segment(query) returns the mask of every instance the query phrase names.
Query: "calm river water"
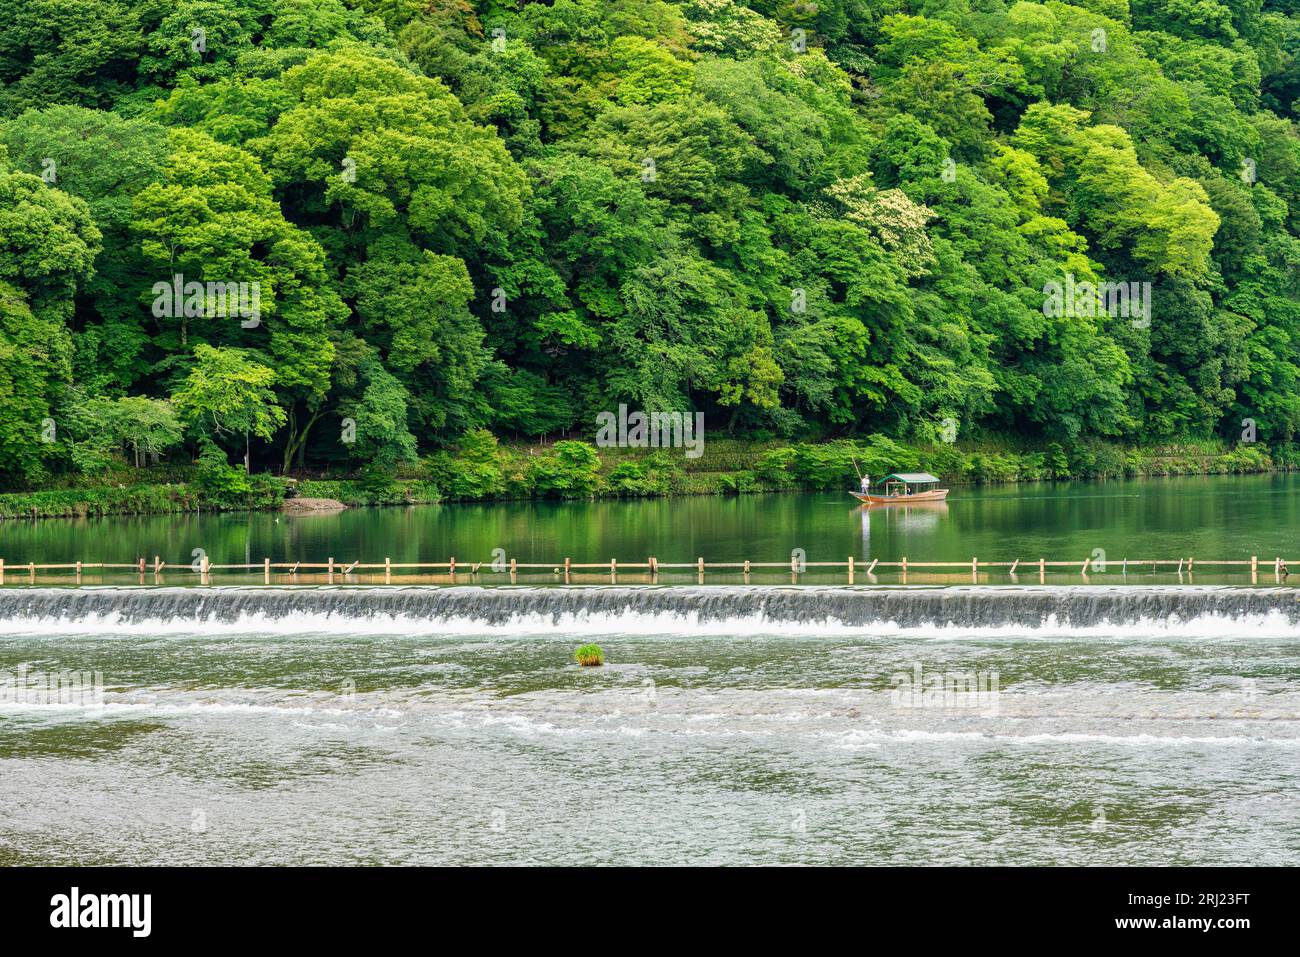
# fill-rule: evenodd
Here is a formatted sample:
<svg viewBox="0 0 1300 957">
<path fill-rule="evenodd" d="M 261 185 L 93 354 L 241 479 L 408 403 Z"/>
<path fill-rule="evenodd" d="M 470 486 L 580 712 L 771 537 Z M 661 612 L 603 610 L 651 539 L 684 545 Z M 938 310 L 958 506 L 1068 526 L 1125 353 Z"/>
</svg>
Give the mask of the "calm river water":
<svg viewBox="0 0 1300 957">
<path fill-rule="evenodd" d="M 1118 572 L 1124 559 L 1248 560 L 1254 554 L 1270 567 L 1275 556 L 1300 558 L 1300 474 L 1203 477 L 955 488 L 948 503 L 929 507 L 861 509 L 846 493 L 703 497 L 581 503 L 515 503 L 358 509 L 326 514 L 280 515 L 265 513 L 0 522 L 0 554 L 11 571 L 8 584 L 22 583 L 15 567 L 31 562 L 130 562 L 158 555 L 173 568 L 188 570 L 199 548 L 215 563 L 360 561 L 427 562 L 491 563 L 495 553 L 522 562 L 643 562 L 652 555 L 662 562 L 788 562 L 794 549 L 803 549 L 807 562 L 857 560 L 964 561 L 1060 560 L 1080 563 L 1101 550 L 1109 573 Z M 1240 569 L 1228 578 L 1208 567 L 1198 571 L 1197 582 L 1250 582 Z M 1079 581 L 1076 570 L 1061 570 L 1061 583 Z M 166 584 L 186 584 L 185 578 L 168 578 Z"/>
</svg>

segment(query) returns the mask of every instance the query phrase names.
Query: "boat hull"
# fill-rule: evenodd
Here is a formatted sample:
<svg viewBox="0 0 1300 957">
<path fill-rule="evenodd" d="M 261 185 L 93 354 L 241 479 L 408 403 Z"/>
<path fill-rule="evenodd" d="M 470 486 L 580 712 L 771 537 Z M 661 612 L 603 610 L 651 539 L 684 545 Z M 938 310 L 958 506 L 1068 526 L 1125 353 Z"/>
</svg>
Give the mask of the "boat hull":
<svg viewBox="0 0 1300 957">
<path fill-rule="evenodd" d="M 909 495 L 879 496 L 855 492 L 849 492 L 852 496 L 867 505 L 882 505 L 913 504 L 945 501 L 949 489 L 934 489 L 927 491 L 914 493 Z"/>
</svg>

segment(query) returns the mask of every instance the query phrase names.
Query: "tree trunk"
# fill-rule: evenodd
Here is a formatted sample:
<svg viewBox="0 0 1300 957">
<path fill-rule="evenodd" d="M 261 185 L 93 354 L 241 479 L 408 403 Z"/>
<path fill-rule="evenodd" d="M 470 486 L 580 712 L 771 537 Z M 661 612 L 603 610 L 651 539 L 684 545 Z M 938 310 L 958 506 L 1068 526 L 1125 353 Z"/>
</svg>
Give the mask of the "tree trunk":
<svg viewBox="0 0 1300 957">
<path fill-rule="evenodd" d="M 323 413 L 323 410 L 316 410 L 300 431 L 296 426 L 297 417 L 295 408 L 291 406 L 289 410 L 289 437 L 285 447 L 282 465 L 282 474 L 288 474 L 296 454 L 300 469 L 303 465 L 306 441 L 310 431 Z"/>
<path fill-rule="evenodd" d="M 287 426 L 289 431 L 286 441 L 282 463 L 281 475 L 287 475 L 290 468 L 296 433 L 296 403 L 290 402 L 287 409 Z"/>
</svg>

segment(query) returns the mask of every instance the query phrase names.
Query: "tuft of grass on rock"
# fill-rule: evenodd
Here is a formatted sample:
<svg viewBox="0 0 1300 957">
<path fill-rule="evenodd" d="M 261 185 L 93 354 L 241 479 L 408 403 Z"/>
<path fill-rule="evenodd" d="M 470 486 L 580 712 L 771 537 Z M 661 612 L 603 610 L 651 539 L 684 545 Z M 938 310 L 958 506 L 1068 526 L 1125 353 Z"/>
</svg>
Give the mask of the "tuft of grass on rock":
<svg viewBox="0 0 1300 957">
<path fill-rule="evenodd" d="M 585 667 L 594 666 L 600 666 L 604 664 L 604 654 L 602 649 L 596 644 L 587 644 L 576 648 L 574 655 L 575 659 L 580 665 Z"/>
</svg>

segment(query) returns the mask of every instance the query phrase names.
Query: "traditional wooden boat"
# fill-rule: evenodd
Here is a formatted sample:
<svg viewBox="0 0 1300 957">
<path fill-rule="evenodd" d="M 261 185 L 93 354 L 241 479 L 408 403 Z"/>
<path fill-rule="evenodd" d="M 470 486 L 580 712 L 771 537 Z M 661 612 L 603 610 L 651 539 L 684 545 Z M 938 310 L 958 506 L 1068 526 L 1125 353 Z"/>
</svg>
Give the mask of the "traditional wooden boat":
<svg viewBox="0 0 1300 957">
<path fill-rule="evenodd" d="M 855 498 L 867 505 L 915 504 L 941 502 L 945 500 L 949 490 L 945 488 L 937 488 L 938 478 L 928 473 L 893 473 L 882 479 L 883 495 L 858 492 L 849 493 Z"/>
</svg>

